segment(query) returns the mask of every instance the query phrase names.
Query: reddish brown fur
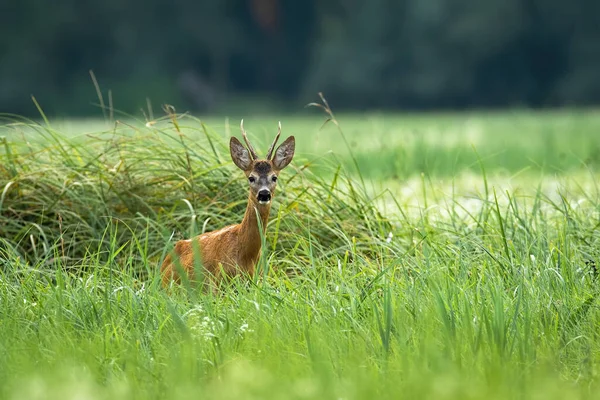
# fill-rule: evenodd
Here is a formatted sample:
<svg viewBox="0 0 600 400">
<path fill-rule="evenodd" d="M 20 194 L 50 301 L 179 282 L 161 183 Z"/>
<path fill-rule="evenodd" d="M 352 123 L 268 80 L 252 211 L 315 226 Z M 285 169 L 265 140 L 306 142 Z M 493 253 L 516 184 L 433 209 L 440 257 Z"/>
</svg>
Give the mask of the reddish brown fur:
<svg viewBox="0 0 600 400">
<path fill-rule="evenodd" d="M 216 231 L 204 233 L 189 240 L 181 240 L 176 243 L 172 253 L 167 256 L 161 265 L 162 285 L 168 287 L 172 281 L 181 283 L 180 271 L 184 273 L 191 283 L 197 281 L 196 270 L 197 266 L 201 266 L 204 276 L 205 286 L 219 287 L 223 277 L 233 277 L 239 275 L 253 276 L 255 269 L 255 265 L 260 255 L 261 245 L 261 235 L 258 222 L 257 213 L 260 217 L 260 225 L 265 235 L 272 200 L 275 191 L 276 181 L 272 179 L 290 162 L 293 156 L 295 143 L 292 135 L 277 149 L 272 159 L 260 160 L 252 159 L 253 148 L 249 154 L 237 139 L 232 138 L 230 144 L 231 154 L 235 164 L 244 171 L 247 177 L 256 177 L 256 183 L 250 183 L 250 191 L 246 211 L 243 219 L 240 224 L 228 226 Z M 257 190 L 269 188 L 271 195 L 271 201 L 265 204 L 258 203 Z M 200 262 L 196 262 L 195 255 L 198 248 L 201 258 Z M 269 155 L 273 153 L 270 148 Z M 193 244 L 200 247 L 194 248 Z"/>
<path fill-rule="evenodd" d="M 270 204 L 260 205 L 254 198 L 250 196 L 244 218 L 240 224 L 227 226 L 219 230 L 205 233 L 190 240 L 182 240 L 177 242 L 174 249 L 174 254 L 178 259 L 182 269 L 190 281 L 196 281 L 194 258 L 194 251 L 192 245 L 192 240 L 199 244 L 200 253 L 202 257 L 201 265 L 208 274 L 206 277 L 212 285 L 218 286 L 222 276 L 232 277 L 241 273 L 252 276 L 261 251 L 261 239 L 258 225 L 256 208 L 260 216 L 264 234 L 266 230 L 270 209 Z M 169 286 L 171 279 L 180 284 L 181 278 L 178 272 L 178 268 L 173 261 L 172 255 L 168 255 L 163 262 L 161 269 L 163 286 Z"/>
</svg>

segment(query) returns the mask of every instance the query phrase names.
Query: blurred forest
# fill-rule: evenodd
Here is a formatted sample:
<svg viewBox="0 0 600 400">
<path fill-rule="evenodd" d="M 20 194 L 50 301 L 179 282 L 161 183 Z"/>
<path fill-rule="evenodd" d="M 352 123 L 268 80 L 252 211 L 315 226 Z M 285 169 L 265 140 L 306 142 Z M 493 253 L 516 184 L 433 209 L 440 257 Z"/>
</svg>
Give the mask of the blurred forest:
<svg viewBox="0 0 600 400">
<path fill-rule="evenodd" d="M 323 91 L 338 109 L 427 109 L 481 107 L 533 107 L 590 105 L 600 103 L 600 1 L 596 0 L 263 0 L 173 0 L 169 2 L 154 0 L 61 0 L 55 1 L 23 0 L 1 0 L 0 5 L 0 111 L 30 115 L 37 113 L 29 95 L 34 95 L 48 114 L 98 115 L 97 98 L 88 70 L 93 70 L 105 95 L 110 88 L 115 108 L 136 113 L 150 99 L 155 106 L 167 102 L 181 109 L 215 113 L 235 104 L 268 102 L 295 107 L 315 100 L 317 91 Z"/>
</svg>

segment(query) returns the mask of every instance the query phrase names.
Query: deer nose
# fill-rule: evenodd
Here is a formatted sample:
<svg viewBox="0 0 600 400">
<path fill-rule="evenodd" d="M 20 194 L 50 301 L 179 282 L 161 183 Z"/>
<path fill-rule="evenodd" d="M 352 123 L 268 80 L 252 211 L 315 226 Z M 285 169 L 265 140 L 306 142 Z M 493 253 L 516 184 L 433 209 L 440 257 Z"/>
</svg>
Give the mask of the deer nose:
<svg viewBox="0 0 600 400">
<path fill-rule="evenodd" d="M 270 190 L 266 189 L 261 189 L 258 193 L 258 194 L 257 198 L 259 202 L 269 202 L 271 199 L 271 194 Z"/>
</svg>

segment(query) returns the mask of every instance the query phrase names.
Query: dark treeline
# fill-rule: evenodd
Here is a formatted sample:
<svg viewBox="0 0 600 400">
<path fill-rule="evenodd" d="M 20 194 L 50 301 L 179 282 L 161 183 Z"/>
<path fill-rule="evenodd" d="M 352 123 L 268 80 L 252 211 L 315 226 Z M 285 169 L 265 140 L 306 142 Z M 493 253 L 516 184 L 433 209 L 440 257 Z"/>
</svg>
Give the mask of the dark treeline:
<svg viewBox="0 0 600 400">
<path fill-rule="evenodd" d="M 48 113 L 75 114 L 98 113 L 91 104 L 97 100 L 88 70 L 94 71 L 105 94 L 111 88 L 115 107 L 135 113 L 149 98 L 156 104 L 166 102 L 188 109 L 217 111 L 236 102 L 258 103 L 266 99 L 279 104 L 302 104 L 314 100 L 320 90 L 341 109 L 390 108 L 416 109 L 520 106 L 532 107 L 586 105 L 600 102 L 600 0 L 263 0 L 173 0 L 169 2 L 154 0 L 60 0 L 56 1 L 6 0 L 0 2 L 0 111 L 27 114 L 36 112 L 29 95 L 34 94 Z"/>
</svg>

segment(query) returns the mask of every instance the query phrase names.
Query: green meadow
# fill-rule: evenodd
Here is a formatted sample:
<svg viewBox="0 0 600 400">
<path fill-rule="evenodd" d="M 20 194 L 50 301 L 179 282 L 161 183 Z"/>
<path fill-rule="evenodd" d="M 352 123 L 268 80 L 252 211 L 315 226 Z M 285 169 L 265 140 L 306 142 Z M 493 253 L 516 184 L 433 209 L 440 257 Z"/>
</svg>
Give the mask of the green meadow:
<svg viewBox="0 0 600 400">
<path fill-rule="evenodd" d="M 524 111 L 402 114 L 370 113 L 332 115 L 313 107 L 291 115 L 232 115 L 228 118 L 157 115 L 148 119 L 48 120 L 32 121 L 5 114 L 0 129 L 0 399 L 309 399 L 571 399 L 597 398 L 600 388 L 600 285 L 597 265 L 600 258 L 600 112 L 593 110 Z M 246 206 L 247 187 L 243 175 L 230 160 L 227 138 L 238 133 L 241 117 L 254 145 L 263 155 L 282 121 L 282 137 L 296 135 L 295 161 L 281 173 L 256 277 L 232 281 L 219 295 L 207 295 L 188 285 L 163 290 L 157 268 L 174 241 L 240 221 Z"/>
</svg>

